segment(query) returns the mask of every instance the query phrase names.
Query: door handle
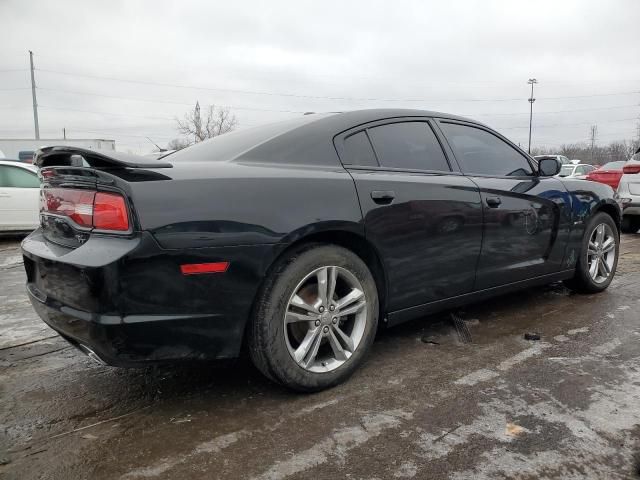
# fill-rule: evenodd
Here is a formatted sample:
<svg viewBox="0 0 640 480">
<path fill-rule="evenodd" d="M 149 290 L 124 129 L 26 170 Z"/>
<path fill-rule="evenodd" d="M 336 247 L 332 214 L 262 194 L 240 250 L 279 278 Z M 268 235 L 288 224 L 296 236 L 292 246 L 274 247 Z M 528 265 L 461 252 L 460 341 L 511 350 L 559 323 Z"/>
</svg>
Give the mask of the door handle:
<svg viewBox="0 0 640 480">
<path fill-rule="evenodd" d="M 375 203 L 380 204 L 387 205 L 392 203 L 395 198 L 395 191 L 371 191 L 371 197 Z"/>
<path fill-rule="evenodd" d="M 497 208 L 501 205 L 501 201 L 500 197 L 489 197 L 487 198 L 486 199 L 486 203 L 488 207 L 493 208 Z"/>
</svg>

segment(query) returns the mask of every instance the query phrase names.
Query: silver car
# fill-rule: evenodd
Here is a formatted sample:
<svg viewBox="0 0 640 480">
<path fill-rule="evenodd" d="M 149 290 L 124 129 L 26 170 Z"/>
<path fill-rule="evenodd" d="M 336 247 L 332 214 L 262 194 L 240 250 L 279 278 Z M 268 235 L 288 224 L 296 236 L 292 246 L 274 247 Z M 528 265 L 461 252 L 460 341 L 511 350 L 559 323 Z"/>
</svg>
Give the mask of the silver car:
<svg viewBox="0 0 640 480">
<path fill-rule="evenodd" d="M 623 209 L 622 231 L 625 233 L 636 233 L 640 228 L 640 147 L 634 155 L 623 167 L 623 173 L 617 190 Z"/>
</svg>

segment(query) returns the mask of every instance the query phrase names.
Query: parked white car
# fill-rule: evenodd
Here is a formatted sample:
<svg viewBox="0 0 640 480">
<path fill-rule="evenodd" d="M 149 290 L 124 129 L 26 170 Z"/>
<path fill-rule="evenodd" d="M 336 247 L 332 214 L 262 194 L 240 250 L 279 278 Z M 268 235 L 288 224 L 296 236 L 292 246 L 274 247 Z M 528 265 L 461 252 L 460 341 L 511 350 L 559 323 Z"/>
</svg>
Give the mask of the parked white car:
<svg viewBox="0 0 640 480">
<path fill-rule="evenodd" d="M 0 232 L 18 232 L 35 230 L 39 224 L 39 193 L 40 181 L 37 175 L 37 167 L 33 165 L 9 161 L 0 161 Z"/>
<path fill-rule="evenodd" d="M 595 169 L 595 167 L 591 165 L 587 164 L 566 164 L 562 165 L 561 169 L 557 176 L 559 177 L 572 178 L 585 179 L 587 174 Z"/>
<path fill-rule="evenodd" d="M 617 191 L 623 210 L 622 231 L 625 233 L 636 233 L 640 228 L 640 148 L 634 155 L 623 167 L 623 174 L 620 180 Z"/>
</svg>

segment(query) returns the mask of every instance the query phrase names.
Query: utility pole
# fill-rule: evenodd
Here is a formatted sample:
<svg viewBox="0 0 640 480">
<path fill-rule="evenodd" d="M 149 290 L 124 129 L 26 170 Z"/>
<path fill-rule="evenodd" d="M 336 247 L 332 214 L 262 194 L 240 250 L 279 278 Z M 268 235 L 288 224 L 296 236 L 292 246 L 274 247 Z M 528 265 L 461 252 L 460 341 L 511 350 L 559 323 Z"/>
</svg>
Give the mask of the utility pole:
<svg viewBox="0 0 640 480">
<path fill-rule="evenodd" d="M 528 149 L 528 153 L 531 153 L 531 147 L 532 125 L 532 115 L 533 103 L 535 102 L 534 93 L 534 84 L 538 83 L 536 78 L 530 78 L 527 83 L 531 85 L 531 94 L 529 99 L 528 100 L 530 104 L 530 113 L 529 136 Z"/>
<path fill-rule="evenodd" d="M 592 125 L 590 128 L 590 134 L 591 154 L 591 164 L 593 164 L 594 158 L 594 152 L 597 135 L 598 130 L 597 125 Z"/>
<path fill-rule="evenodd" d="M 35 79 L 34 72 L 33 53 L 30 49 L 29 52 L 31 79 L 33 110 L 34 119 L 35 137 L 36 139 L 40 139 L 39 127 L 37 106 L 36 93 Z"/>
</svg>

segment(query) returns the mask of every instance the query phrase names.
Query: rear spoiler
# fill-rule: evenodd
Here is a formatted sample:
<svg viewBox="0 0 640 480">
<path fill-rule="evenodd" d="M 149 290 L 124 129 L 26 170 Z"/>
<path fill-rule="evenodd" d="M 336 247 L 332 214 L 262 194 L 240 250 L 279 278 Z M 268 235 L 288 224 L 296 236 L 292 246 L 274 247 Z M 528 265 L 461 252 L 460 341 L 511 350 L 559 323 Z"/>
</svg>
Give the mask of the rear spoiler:
<svg viewBox="0 0 640 480">
<path fill-rule="evenodd" d="M 135 155 L 112 151 L 107 152 L 86 149 L 78 147 L 66 146 L 51 146 L 49 147 L 44 147 L 35 152 L 34 156 L 33 163 L 39 167 L 58 166 L 86 167 L 88 165 L 95 168 L 173 168 L 170 163 L 150 159 Z"/>
</svg>

